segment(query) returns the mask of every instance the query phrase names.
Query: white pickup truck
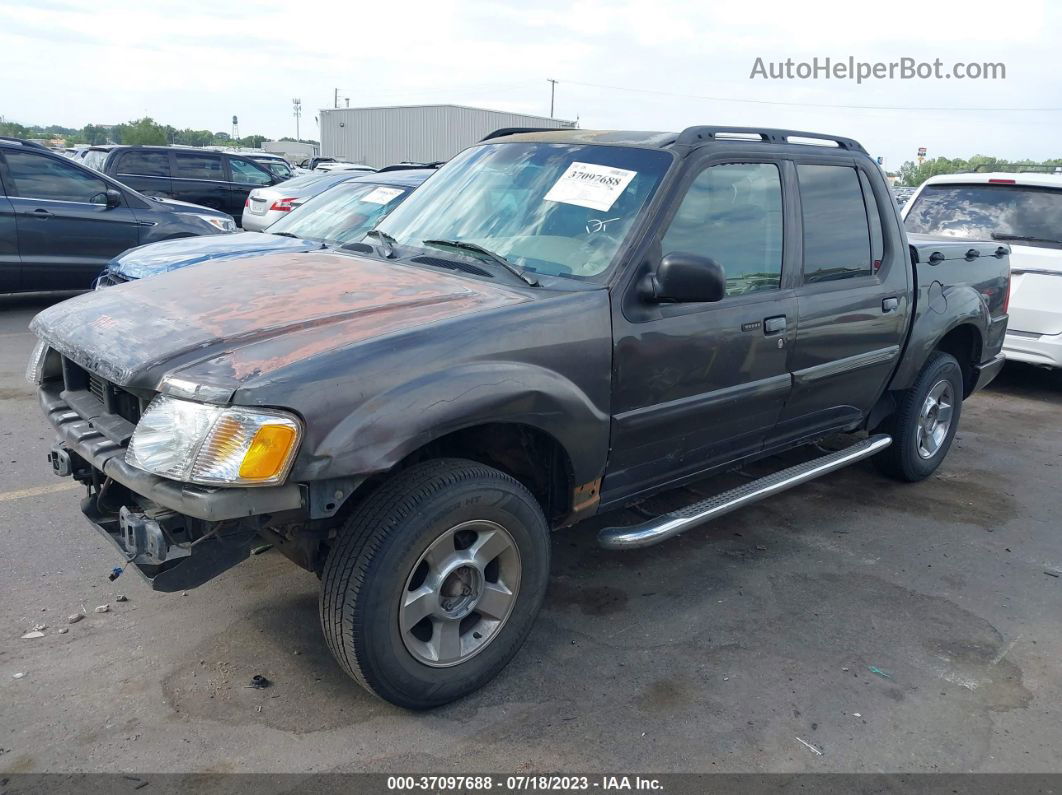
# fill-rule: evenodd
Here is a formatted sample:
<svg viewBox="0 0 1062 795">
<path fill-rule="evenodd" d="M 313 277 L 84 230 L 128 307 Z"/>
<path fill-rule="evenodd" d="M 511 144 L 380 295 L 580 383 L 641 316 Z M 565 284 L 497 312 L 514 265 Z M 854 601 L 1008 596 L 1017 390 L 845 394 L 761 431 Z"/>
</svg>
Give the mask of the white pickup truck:
<svg viewBox="0 0 1062 795">
<path fill-rule="evenodd" d="M 1062 174 L 1026 173 L 968 173 L 932 177 L 920 187 L 902 211 L 907 232 L 978 240 L 993 239 L 1005 242 L 1011 247 L 1011 291 L 1009 307 L 1010 318 L 1003 348 L 1006 359 L 1062 369 Z"/>
</svg>

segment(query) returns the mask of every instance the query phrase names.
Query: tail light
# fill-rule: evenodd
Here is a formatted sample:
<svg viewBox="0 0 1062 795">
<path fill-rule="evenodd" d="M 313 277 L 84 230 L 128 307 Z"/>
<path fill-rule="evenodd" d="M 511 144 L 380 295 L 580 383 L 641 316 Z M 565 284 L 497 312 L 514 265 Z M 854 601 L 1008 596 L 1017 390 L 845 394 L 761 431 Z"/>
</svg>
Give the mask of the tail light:
<svg viewBox="0 0 1062 795">
<path fill-rule="evenodd" d="M 1011 282 L 1012 278 L 1009 267 L 1008 269 L 1002 306 L 1002 314 L 1008 314 L 1009 310 L 1009 301 L 1011 293 Z"/>
<path fill-rule="evenodd" d="M 1016 179 L 992 178 L 988 180 L 988 183 L 993 184 L 1016 184 Z"/>
<path fill-rule="evenodd" d="M 249 195 L 246 199 L 245 197 L 245 202 L 244 206 L 245 208 L 250 206 L 250 199 Z"/>
<path fill-rule="evenodd" d="M 269 210 L 285 212 L 290 211 L 294 208 L 293 202 L 297 202 L 297 197 L 291 197 L 289 198 L 285 198 L 279 199 L 272 204 Z"/>
</svg>

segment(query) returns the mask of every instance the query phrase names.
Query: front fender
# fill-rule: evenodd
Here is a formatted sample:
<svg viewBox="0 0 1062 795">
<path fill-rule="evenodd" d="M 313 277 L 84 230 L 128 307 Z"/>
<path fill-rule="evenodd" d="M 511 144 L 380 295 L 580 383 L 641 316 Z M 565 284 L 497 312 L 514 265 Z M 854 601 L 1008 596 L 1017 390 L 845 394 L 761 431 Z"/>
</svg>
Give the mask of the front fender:
<svg viewBox="0 0 1062 795">
<path fill-rule="evenodd" d="M 298 475 L 308 480 L 366 474 L 388 470 L 422 445 L 452 432 L 480 424 L 501 422 L 522 423 L 548 433 L 562 445 L 570 459 L 575 483 L 585 483 L 601 476 L 607 456 L 609 437 L 608 406 L 596 406 L 589 396 L 567 377 L 555 371 L 530 363 L 482 360 L 406 382 L 367 400 L 332 428 L 317 447 Z"/>
</svg>

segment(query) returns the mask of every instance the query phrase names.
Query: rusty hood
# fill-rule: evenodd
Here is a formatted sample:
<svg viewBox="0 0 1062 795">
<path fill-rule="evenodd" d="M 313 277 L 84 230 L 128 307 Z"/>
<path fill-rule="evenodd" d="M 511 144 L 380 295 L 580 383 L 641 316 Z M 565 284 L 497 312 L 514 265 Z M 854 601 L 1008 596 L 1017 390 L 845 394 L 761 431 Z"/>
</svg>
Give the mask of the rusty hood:
<svg viewBox="0 0 1062 795">
<path fill-rule="evenodd" d="M 30 327 L 39 337 L 84 367 L 122 386 L 159 389 L 163 378 L 198 365 L 216 399 L 251 379 L 325 352 L 452 318 L 529 300 L 521 291 L 483 281 L 391 262 L 332 252 L 285 253 L 207 264 L 85 294 L 46 309 L 35 317 Z"/>
</svg>

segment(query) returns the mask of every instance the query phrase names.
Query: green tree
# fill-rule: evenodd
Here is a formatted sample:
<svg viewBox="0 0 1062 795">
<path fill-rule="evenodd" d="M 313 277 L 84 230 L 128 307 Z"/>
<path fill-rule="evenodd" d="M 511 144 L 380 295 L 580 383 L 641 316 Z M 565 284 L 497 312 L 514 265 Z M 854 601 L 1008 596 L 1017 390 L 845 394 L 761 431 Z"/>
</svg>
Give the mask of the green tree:
<svg viewBox="0 0 1062 795">
<path fill-rule="evenodd" d="M 148 116 L 144 118 L 132 121 L 125 125 L 120 125 L 125 128 L 122 132 L 122 138 L 121 143 L 132 145 L 164 145 L 169 143 L 165 129 Z"/>
<path fill-rule="evenodd" d="M 1057 158 L 1039 162 L 1028 159 L 1013 161 L 982 155 L 975 155 L 967 159 L 958 158 L 952 159 L 941 157 L 926 161 L 919 165 L 913 161 L 907 161 L 899 168 L 899 185 L 916 187 L 930 177 L 943 174 L 998 171 L 1004 172 L 1037 169 L 1042 170 L 1046 167 L 1062 166 L 1062 159 Z"/>
</svg>

